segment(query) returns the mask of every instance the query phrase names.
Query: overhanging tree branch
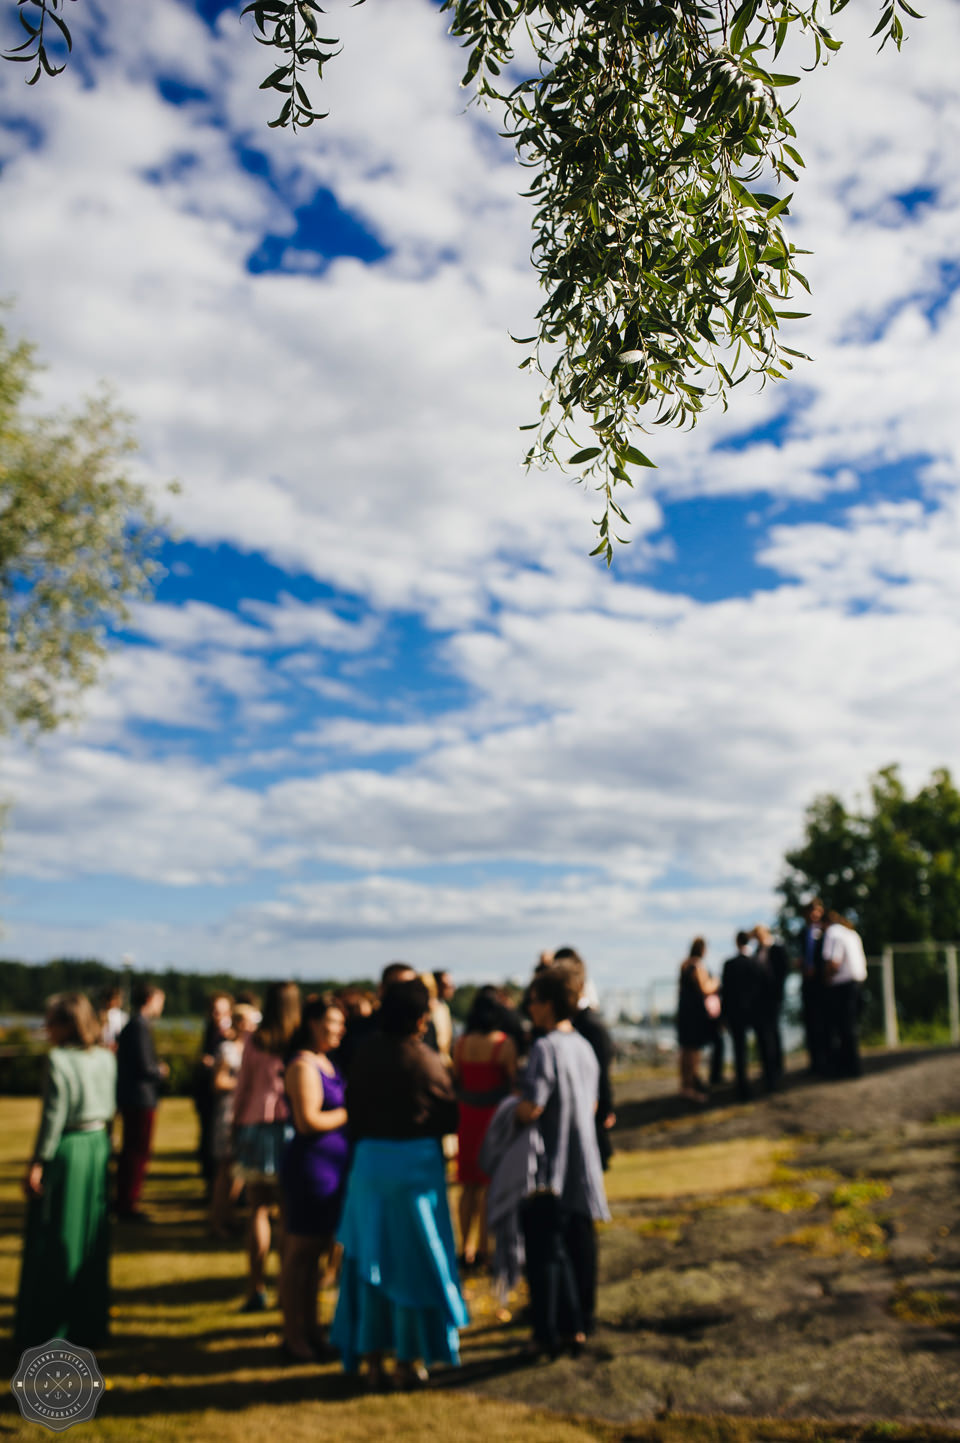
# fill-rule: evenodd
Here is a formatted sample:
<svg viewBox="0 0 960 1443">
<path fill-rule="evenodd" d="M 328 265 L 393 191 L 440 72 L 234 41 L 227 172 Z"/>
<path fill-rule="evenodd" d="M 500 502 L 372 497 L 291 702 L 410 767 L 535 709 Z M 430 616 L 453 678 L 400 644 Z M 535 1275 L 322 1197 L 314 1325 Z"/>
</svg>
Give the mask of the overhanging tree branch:
<svg viewBox="0 0 960 1443">
<path fill-rule="evenodd" d="M 791 33 L 806 38 L 814 67 L 841 46 L 822 21 L 847 7 L 844 0 L 719 0 L 443 0 L 452 35 L 462 40 L 468 56 L 463 81 L 479 103 L 495 106 L 531 180 L 527 193 L 534 205 L 532 260 L 546 295 L 522 367 L 534 369 L 546 382 L 526 465 L 559 464 L 599 491 L 603 505 L 596 553 L 612 561 L 616 521 L 627 522 L 616 488 L 633 484 L 631 471 L 655 464 L 635 445 L 636 434 L 656 425 L 694 425 L 708 404 L 727 406 L 730 392 L 749 376 L 780 380 L 804 354 L 782 341 L 780 325 L 807 313 L 788 308 L 797 289 L 809 289 L 783 225 L 802 163 L 788 102 L 799 77 L 773 69 Z M 275 52 L 275 65 L 260 87 L 277 91 L 282 101 L 271 126 L 305 128 L 326 115 L 314 108 L 305 80 L 337 55 L 340 41 L 320 36 L 319 0 L 253 0 L 240 12 L 253 18 L 256 40 Z M 8 58 L 36 63 L 30 82 L 59 69 L 47 53 L 44 26 L 49 22 L 69 46 L 64 0 L 16 0 L 27 39 Z M 906 0 L 883 0 L 875 35 L 900 47 L 904 37 L 901 13 L 920 17 Z M 518 36 L 532 44 L 536 64 L 529 75 L 515 75 Z M 775 190 L 758 189 L 768 176 Z"/>
</svg>

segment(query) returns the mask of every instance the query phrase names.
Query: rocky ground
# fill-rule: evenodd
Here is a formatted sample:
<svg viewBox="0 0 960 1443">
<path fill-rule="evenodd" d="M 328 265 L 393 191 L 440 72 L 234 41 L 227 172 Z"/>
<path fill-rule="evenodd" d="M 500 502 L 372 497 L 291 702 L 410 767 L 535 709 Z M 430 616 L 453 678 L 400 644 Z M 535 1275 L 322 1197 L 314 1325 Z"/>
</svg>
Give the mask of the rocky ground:
<svg viewBox="0 0 960 1443">
<path fill-rule="evenodd" d="M 739 1105 L 726 1093 L 698 1112 L 671 1095 L 672 1078 L 621 1085 L 618 1096 L 618 1146 L 642 1152 L 639 1162 L 622 1157 L 619 1167 L 633 1168 L 613 1205 L 614 1221 L 602 1230 L 599 1330 L 587 1357 L 522 1368 L 516 1356 L 523 1328 L 478 1327 L 469 1339 L 458 1387 L 621 1423 L 685 1414 L 960 1425 L 960 1055 L 953 1051 L 876 1055 L 862 1080 L 839 1083 L 813 1082 L 794 1074 L 774 1097 Z M 635 1176 L 646 1181 L 627 1197 Z"/>
</svg>

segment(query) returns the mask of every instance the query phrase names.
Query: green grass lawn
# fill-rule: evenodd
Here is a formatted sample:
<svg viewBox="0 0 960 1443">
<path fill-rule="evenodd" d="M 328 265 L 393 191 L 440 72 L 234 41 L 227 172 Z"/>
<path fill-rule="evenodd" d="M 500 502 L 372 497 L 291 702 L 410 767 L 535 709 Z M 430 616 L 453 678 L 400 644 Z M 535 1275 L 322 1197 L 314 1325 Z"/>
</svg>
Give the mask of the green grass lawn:
<svg viewBox="0 0 960 1443">
<path fill-rule="evenodd" d="M 482 1281 L 470 1279 L 465 1286 L 472 1322 L 463 1339 L 464 1374 L 440 1372 L 426 1393 L 364 1397 L 337 1366 L 282 1366 L 279 1361 L 279 1313 L 245 1316 L 237 1311 L 244 1295 L 245 1261 L 241 1246 L 209 1240 L 194 1149 L 196 1134 L 192 1105 L 172 1098 L 161 1107 L 155 1155 L 143 1201 L 155 1225 L 115 1228 L 112 1267 L 112 1341 L 98 1356 L 108 1387 L 95 1422 L 70 1429 L 70 1440 L 113 1439 L 141 1443 L 227 1443 L 263 1439 L 286 1443 L 315 1443 L 318 1437 L 349 1443 L 386 1438 L 396 1443 L 436 1438 L 437 1443 L 590 1443 L 776 1443 L 822 1443 L 826 1438 L 910 1438 L 909 1429 L 810 1425 L 723 1417 L 699 1418 L 672 1416 L 628 1426 L 550 1413 L 550 1369 L 544 1371 L 543 1409 L 469 1393 L 471 1364 L 508 1372 L 524 1333 L 496 1322 L 494 1299 Z M 782 1143 L 756 1139 L 618 1155 L 608 1180 L 616 1211 L 630 1213 L 630 1201 L 664 1199 L 664 1217 L 643 1222 L 644 1229 L 677 1224 L 671 1213 L 709 1177 L 711 1197 L 775 1184 L 787 1151 Z M 23 1215 L 20 1181 L 39 1115 L 36 1099 L 3 1099 L 0 1138 L 0 1322 L 8 1379 L 18 1362 L 10 1344 Z M 51 1435 L 37 1425 L 22 1423 L 8 1392 L 0 1406 L 0 1439 L 37 1440 Z M 323 1316 L 328 1321 L 334 1301 L 332 1291 L 323 1297 Z"/>
<path fill-rule="evenodd" d="M 343 1443 L 389 1437 L 399 1443 L 432 1435 L 452 1443 L 490 1436 L 522 1443 L 578 1443 L 610 1436 L 607 1428 L 544 1416 L 524 1406 L 472 1398 L 467 1407 L 461 1392 L 441 1388 L 413 1396 L 358 1396 L 337 1367 L 288 1367 L 279 1365 L 279 1313 L 248 1317 L 237 1312 L 244 1293 L 245 1261 L 241 1248 L 208 1240 L 194 1151 L 196 1131 L 191 1103 L 172 1098 L 161 1107 L 155 1155 L 143 1202 L 156 1221 L 152 1228 L 116 1227 L 112 1267 L 112 1340 L 98 1358 L 108 1386 L 95 1422 L 71 1428 L 70 1439 L 135 1439 L 150 1443 L 189 1439 L 193 1443 L 227 1443 L 282 1433 L 283 1443 L 313 1443 L 320 1432 Z M 23 1206 L 19 1182 L 32 1142 L 40 1107 L 33 1099 L 4 1099 L 0 1141 L 0 1207 L 4 1224 L 0 1244 L 0 1324 L 9 1340 L 18 1274 Z M 493 1300 L 480 1284 L 469 1284 L 475 1339 L 485 1338 L 493 1323 Z M 8 1393 L 0 1417 L 0 1437 L 32 1439 L 50 1435 L 38 1426 L 21 1422 Z M 8 1378 L 17 1364 L 8 1340 L 5 1345 Z M 329 1317 L 334 1295 L 323 1295 L 324 1316 Z M 469 1333 L 465 1339 L 465 1359 L 476 1344 Z"/>
</svg>

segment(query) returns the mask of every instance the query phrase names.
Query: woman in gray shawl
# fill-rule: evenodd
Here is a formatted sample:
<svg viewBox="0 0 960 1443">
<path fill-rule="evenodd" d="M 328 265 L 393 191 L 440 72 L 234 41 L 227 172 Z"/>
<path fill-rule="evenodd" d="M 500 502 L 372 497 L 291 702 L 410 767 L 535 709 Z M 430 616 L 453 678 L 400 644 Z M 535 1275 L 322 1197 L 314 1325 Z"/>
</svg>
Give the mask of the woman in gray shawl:
<svg viewBox="0 0 960 1443">
<path fill-rule="evenodd" d="M 597 1104 L 599 1069 L 593 1050 L 570 1022 L 577 1004 L 578 986 L 562 963 L 536 974 L 528 992 L 527 1007 L 535 1028 L 542 1033 L 531 1049 L 515 1114 L 518 1125 L 536 1127 L 543 1142 L 521 1211 L 533 1324 L 532 1354 L 556 1357 L 565 1343 L 575 1355 L 580 1352 L 594 1325 L 596 1286 L 596 1247 L 594 1222 L 609 1218 L 594 1119 Z"/>
</svg>

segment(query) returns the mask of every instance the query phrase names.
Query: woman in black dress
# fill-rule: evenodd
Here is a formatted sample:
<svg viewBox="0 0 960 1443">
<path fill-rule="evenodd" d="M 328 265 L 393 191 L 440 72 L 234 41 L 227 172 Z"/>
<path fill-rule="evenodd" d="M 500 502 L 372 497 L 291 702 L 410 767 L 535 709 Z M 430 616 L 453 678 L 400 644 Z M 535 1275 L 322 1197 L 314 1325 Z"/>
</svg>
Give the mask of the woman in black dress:
<svg viewBox="0 0 960 1443">
<path fill-rule="evenodd" d="M 719 1013 L 718 982 L 708 974 L 704 961 L 707 943 L 699 936 L 691 944 L 690 953 L 680 967 L 678 1004 L 676 1019 L 678 1045 L 680 1050 L 680 1092 L 684 1098 L 702 1103 L 706 1100 L 706 1086 L 699 1076 L 699 1057 L 701 1049 L 713 1041 Z"/>
</svg>

